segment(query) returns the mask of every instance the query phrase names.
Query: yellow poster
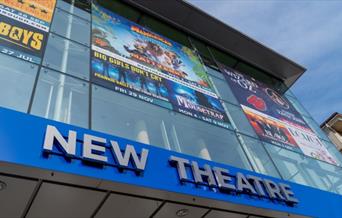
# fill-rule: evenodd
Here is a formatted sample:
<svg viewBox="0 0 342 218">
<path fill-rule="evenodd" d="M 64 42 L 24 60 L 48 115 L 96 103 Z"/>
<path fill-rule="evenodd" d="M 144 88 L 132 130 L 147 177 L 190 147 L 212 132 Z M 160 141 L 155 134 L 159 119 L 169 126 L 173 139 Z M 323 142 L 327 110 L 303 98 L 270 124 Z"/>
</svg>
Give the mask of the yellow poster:
<svg viewBox="0 0 342 218">
<path fill-rule="evenodd" d="M 0 4 L 10 7 L 19 11 L 27 14 L 44 21 L 50 23 L 52 19 L 53 12 L 56 2 L 56 0 L 0 0 Z"/>
</svg>

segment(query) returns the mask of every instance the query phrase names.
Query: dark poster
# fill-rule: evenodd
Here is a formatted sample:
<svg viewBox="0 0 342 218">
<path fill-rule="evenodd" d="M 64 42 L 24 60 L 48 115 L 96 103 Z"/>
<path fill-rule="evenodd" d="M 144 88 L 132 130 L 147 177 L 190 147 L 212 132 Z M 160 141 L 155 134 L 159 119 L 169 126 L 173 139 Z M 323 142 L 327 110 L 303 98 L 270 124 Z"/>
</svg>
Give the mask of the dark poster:
<svg viewBox="0 0 342 218">
<path fill-rule="evenodd" d="M 302 152 L 306 155 L 337 165 L 337 163 L 327 150 L 323 144 L 313 131 L 307 124 L 299 113 L 287 99 L 276 91 L 259 81 L 258 81 L 251 77 L 224 66 L 225 65 L 220 65 L 220 69 L 224 74 L 229 85 L 236 98 L 240 104 L 249 121 L 255 130 L 260 139 L 264 141 L 294 150 Z"/>
</svg>

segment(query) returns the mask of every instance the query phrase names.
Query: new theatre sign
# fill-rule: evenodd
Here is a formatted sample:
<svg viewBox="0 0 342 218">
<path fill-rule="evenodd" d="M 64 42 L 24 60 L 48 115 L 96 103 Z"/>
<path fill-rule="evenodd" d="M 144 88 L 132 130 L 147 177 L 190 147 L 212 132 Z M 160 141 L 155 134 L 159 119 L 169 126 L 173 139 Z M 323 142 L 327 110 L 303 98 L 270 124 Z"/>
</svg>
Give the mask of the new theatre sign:
<svg viewBox="0 0 342 218">
<path fill-rule="evenodd" d="M 67 137 L 63 135 L 55 126 L 47 125 L 43 146 L 43 151 L 46 157 L 52 154 L 62 155 L 67 159 L 79 159 L 85 162 L 91 162 L 98 165 L 108 165 L 118 168 L 120 173 L 126 170 L 132 170 L 143 179 L 149 156 L 149 149 L 127 144 L 124 146 L 118 146 L 120 142 L 89 134 L 83 134 L 83 136 L 77 136 L 77 131 L 69 130 Z M 232 194 L 245 194 L 262 198 L 267 198 L 276 201 L 284 202 L 289 205 L 293 205 L 299 202 L 292 190 L 290 185 L 261 177 L 240 172 L 230 173 L 229 169 L 207 164 L 200 166 L 197 161 L 181 157 L 174 155 L 170 155 L 168 159 L 169 165 L 178 173 L 178 178 L 182 184 L 187 183 L 191 183 L 196 184 L 197 189 L 203 186 L 209 187 L 208 191 L 213 190 L 217 190 L 223 193 Z M 161 177 L 163 172 L 148 172 L 151 173 L 158 173 Z M 83 140 L 78 139 L 83 138 Z"/>
</svg>

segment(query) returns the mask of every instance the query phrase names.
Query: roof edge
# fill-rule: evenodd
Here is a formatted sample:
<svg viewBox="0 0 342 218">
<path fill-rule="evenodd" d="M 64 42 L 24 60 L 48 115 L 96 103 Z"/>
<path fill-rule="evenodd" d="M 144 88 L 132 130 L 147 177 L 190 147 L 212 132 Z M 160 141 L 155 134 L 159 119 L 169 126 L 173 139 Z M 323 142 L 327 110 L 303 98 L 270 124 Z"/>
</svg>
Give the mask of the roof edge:
<svg viewBox="0 0 342 218">
<path fill-rule="evenodd" d="M 273 50 L 248 36 L 233 28 L 216 18 L 210 15 L 188 2 L 181 0 L 158 1 L 148 0 L 120 0 L 126 3 L 156 17 L 173 26 L 196 37 L 201 39 L 207 43 L 224 51 L 256 67 L 281 80 L 289 87 L 303 75 L 306 70 L 306 68 Z M 199 21 L 201 24 L 199 29 L 198 25 Z M 179 13 L 174 13 L 176 11 Z"/>
</svg>

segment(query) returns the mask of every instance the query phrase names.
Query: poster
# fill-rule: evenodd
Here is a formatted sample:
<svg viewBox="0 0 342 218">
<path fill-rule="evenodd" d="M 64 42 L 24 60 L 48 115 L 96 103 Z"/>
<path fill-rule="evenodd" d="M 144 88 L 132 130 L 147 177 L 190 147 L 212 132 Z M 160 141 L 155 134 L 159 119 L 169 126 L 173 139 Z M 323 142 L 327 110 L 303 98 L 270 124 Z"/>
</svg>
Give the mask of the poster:
<svg viewBox="0 0 342 218">
<path fill-rule="evenodd" d="M 98 84 L 141 100 L 170 109 L 195 118 L 226 128 L 228 128 L 228 119 L 224 109 L 213 89 L 205 69 L 196 53 L 190 49 L 123 18 L 97 5 L 92 5 L 92 81 Z"/>
<path fill-rule="evenodd" d="M 306 155 L 332 164 L 337 165 L 336 161 L 331 155 L 321 141 L 290 102 L 273 89 L 249 76 L 228 68 L 223 65 L 218 66 L 224 74 L 229 85 L 237 100 L 240 104 L 249 121 L 257 134 L 262 141 L 270 143 L 305 154 Z"/>
<path fill-rule="evenodd" d="M 53 14 L 53 12 L 55 5 L 55 0 L 48 0 L 50 1 L 42 0 L 0 0 L 0 51 L 3 53 L 36 63 L 40 63 L 47 39 L 49 28 Z"/>
</svg>

